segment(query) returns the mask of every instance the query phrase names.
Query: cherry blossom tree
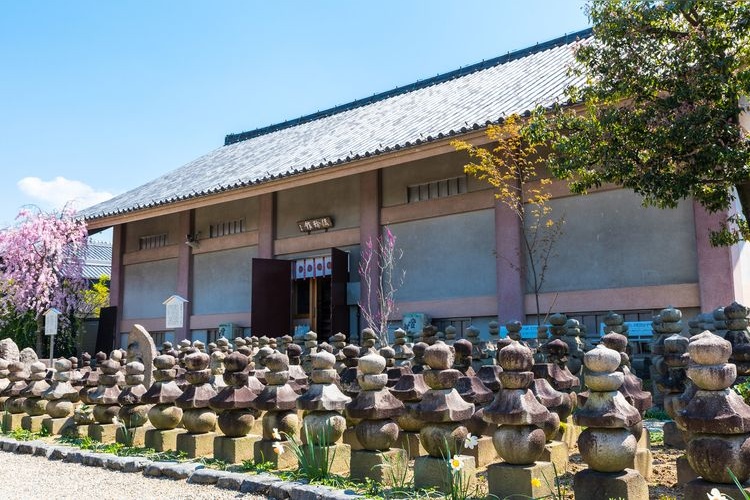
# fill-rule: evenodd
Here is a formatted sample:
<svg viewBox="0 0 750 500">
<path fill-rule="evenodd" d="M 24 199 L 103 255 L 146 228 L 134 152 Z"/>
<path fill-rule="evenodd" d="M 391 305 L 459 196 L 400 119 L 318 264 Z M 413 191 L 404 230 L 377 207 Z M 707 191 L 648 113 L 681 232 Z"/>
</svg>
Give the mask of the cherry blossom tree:
<svg viewBox="0 0 750 500">
<path fill-rule="evenodd" d="M 61 319 L 75 311 L 86 287 L 83 277 L 83 268 L 87 245 L 87 231 L 84 220 L 75 218 L 75 210 L 66 208 L 61 211 L 46 213 L 39 210 L 21 210 L 16 219 L 16 224 L 0 233 L 0 314 L 4 316 L 12 311 L 18 314 L 32 313 L 36 320 L 36 351 L 40 356 L 43 351 L 44 329 L 44 313 L 50 308 L 55 308 L 62 312 Z"/>
</svg>

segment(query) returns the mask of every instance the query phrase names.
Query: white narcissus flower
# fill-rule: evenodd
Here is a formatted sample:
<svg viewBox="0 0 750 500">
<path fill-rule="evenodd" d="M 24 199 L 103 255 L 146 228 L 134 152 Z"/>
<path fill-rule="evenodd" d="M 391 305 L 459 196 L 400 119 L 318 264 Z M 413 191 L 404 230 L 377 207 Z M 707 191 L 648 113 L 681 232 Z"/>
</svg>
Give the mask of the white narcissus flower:
<svg viewBox="0 0 750 500">
<path fill-rule="evenodd" d="M 274 440 L 281 441 L 282 439 L 280 432 L 279 432 L 278 428 L 273 428 L 272 433 L 272 437 Z"/>
<path fill-rule="evenodd" d="M 465 440 L 464 444 L 466 448 L 470 449 L 474 449 L 477 446 L 478 442 L 478 436 L 475 436 L 470 433 L 469 433 Z"/>
<path fill-rule="evenodd" d="M 453 471 L 457 471 L 461 470 L 463 466 L 463 462 L 456 456 L 454 456 L 454 457 L 450 459 L 450 466 Z"/>
<path fill-rule="evenodd" d="M 713 488 L 708 494 L 707 492 L 707 496 L 709 500 L 727 500 L 727 497 L 723 494 L 716 488 Z"/>
<path fill-rule="evenodd" d="M 284 446 L 279 442 L 275 442 L 273 445 L 273 450 L 277 455 L 281 455 L 284 451 Z"/>
</svg>

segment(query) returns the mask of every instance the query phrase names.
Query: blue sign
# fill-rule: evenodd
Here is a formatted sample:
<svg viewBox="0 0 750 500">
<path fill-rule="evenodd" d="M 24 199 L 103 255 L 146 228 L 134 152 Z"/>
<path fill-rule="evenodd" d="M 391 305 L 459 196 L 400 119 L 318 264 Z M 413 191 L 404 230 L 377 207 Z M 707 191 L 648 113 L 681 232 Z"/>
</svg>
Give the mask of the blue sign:
<svg viewBox="0 0 750 500">
<path fill-rule="evenodd" d="M 535 324 L 531 325 L 522 325 L 520 332 L 522 339 L 528 340 L 533 339 L 537 339 L 538 325 Z M 501 326 L 500 331 L 500 336 L 504 338 L 507 337 L 508 332 L 506 326 Z M 550 327 L 550 325 L 542 325 L 545 326 Z"/>
</svg>

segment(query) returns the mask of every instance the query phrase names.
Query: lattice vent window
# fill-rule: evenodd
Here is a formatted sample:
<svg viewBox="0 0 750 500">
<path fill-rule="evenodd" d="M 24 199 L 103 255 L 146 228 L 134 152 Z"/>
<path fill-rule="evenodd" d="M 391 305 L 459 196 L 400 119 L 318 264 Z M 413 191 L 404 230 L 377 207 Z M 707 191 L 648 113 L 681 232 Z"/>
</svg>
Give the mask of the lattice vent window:
<svg viewBox="0 0 750 500">
<path fill-rule="evenodd" d="M 162 247 L 166 246 L 168 240 L 166 232 L 162 234 L 150 235 L 139 237 L 139 250 L 144 250 Z"/>
<path fill-rule="evenodd" d="M 413 203 L 427 200 L 447 197 L 466 193 L 468 189 L 467 184 L 467 178 L 465 175 L 457 177 L 408 186 L 408 203 Z"/>
<path fill-rule="evenodd" d="M 246 223 L 244 218 L 225 221 L 210 225 L 209 236 L 210 238 L 214 238 L 236 234 L 242 233 L 246 231 Z"/>
</svg>

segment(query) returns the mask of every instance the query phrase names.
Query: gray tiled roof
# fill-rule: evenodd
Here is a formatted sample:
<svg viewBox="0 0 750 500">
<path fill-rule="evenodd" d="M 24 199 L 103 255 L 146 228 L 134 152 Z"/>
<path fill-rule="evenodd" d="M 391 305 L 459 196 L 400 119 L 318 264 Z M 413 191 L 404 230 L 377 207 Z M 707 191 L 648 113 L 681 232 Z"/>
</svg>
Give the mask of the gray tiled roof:
<svg viewBox="0 0 750 500">
<path fill-rule="evenodd" d="M 547 106 L 563 98 L 566 86 L 583 83 L 580 78 L 570 76 L 567 71 L 573 60 L 573 47 L 577 40 L 589 36 L 591 31 L 585 30 L 549 42 L 353 103 L 288 122 L 246 133 L 227 136 L 225 145 L 146 184 L 83 211 L 82 215 L 88 219 L 95 219 L 251 185 L 409 147 L 482 127 L 512 113 L 522 113 L 539 105 Z"/>
<path fill-rule="evenodd" d="M 112 248 L 111 243 L 89 240 L 84 261 L 83 277 L 87 279 L 98 280 L 100 276 L 104 275 L 110 278 L 111 273 Z"/>
</svg>

